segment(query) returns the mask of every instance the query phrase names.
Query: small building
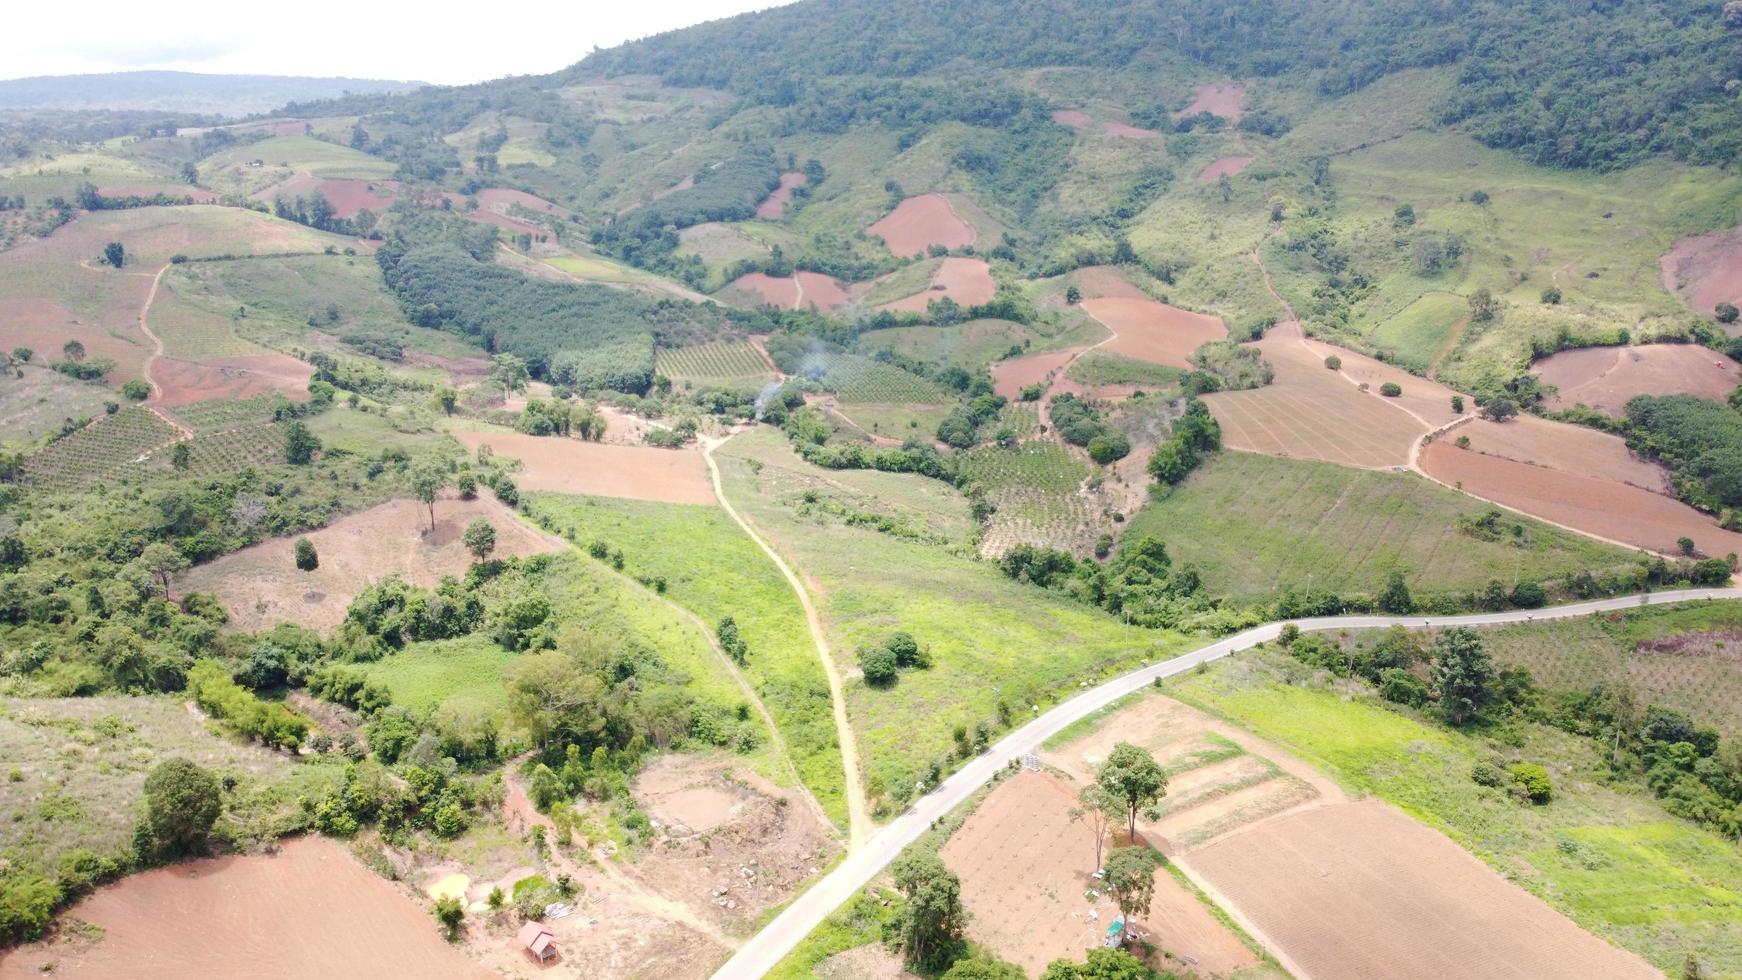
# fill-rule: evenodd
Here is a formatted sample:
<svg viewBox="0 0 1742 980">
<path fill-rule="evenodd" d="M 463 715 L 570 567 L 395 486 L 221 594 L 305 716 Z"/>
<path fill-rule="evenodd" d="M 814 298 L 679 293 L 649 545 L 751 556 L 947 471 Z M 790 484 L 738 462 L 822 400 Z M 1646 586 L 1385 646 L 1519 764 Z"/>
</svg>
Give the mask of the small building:
<svg viewBox="0 0 1742 980">
<path fill-rule="evenodd" d="M 1106 931 L 1103 941 L 1104 948 L 1119 948 L 1123 946 L 1126 940 L 1126 919 L 1122 913 L 1111 923 Z"/>
<path fill-rule="evenodd" d="M 528 951 L 542 963 L 550 961 L 558 956 L 554 933 L 540 922 L 527 922 L 518 933 L 518 940 L 523 946 Z"/>
</svg>

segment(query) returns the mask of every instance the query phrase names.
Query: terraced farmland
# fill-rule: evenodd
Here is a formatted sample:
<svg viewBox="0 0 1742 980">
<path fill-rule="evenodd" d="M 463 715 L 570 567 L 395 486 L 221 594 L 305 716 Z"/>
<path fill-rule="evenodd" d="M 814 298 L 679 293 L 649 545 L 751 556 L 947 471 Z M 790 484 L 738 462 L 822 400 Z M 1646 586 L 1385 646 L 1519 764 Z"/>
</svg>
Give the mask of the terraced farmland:
<svg viewBox="0 0 1742 980">
<path fill-rule="evenodd" d="M 28 481 L 39 486 L 62 488 L 83 486 L 117 477 L 153 450 L 175 441 L 181 433 L 155 413 L 145 408 L 131 407 L 104 417 L 26 458 L 23 469 Z"/>
<path fill-rule="evenodd" d="M 763 357 L 750 343 L 742 341 L 721 341 L 670 349 L 661 349 L 656 352 L 655 368 L 657 373 L 679 384 L 688 384 L 697 387 L 742 387 L 759 388 L 775 377 Z"/>
</svg>

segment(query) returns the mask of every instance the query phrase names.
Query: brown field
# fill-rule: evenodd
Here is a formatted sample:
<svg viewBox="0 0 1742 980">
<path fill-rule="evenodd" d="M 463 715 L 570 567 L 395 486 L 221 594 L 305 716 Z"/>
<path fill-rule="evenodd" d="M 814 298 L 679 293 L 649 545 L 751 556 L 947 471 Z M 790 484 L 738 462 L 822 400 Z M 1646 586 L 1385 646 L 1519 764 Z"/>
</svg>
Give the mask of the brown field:
<svg viewBox="0 0 1742 980">
<path fill-rule="evenodd" d="M 393 976 L 444 978 L 488 978 L 494 976 L 442 941 L 430 912 L 352 858 L 341 844 L 323 837 L 285 840 L 278 853 L 206 859 L 146 872 L 100 889 L 73 907 L 67 915 L 96 927 L 95 938 L 73 935 L 20 948 L 0 957 L 0 978 L 15 980 L 46 975 L 137 980 L 181 980 L 192 977 L 271 978 L 279 977 L 370 978 Z"/>
<path fill-rule="evenodd" d="M 299 402 L 309 400 L 307 387 L 313 372 L 311 366 L 286 354 L 268 354 L 219 358 L 197 363 L 165 357 L 158 358 L 151 364 L 151 379 L 159 386 L 160 394 L 154 403 L 168 406 L 182 405 L 216 398 L 236 399 L 271 393 L 279 393 Z"/>
<path fill-rule="evenodd" d="M 851 299 L 839 282 L 823 274 L 800 270 L 790 277 L 775 278 L 763 273 L 752 273 L 742 276 L 728 285 L 727 289 L 749 298 L 758 304 L 766 304 L 785 309 L 798 309 L 805 306 L 826 311 L 840 308 L 848 304 Z"/>
<path fill-rule="evenodd" d="M 970 913 L 968 936 L 1035 975 L 1055 958 L 1081 959 L 1086 950 L 1097 945 L 1118 911 L 1108 896 L 1085 897 L 1100 884 L 1092 877 L 1095 848 L 1093 832 L 1086 823 L 1070 819 L 1078 784 L 1047 772 L 1022 772 L 994 788 L 940 852 L 946 864 L 960 876 L 962 900 Z M 1131 924 L 1136 933 L 1175 956 L 1193 956 L 1200 971 L 1219 976 L 1257 964 L 1257 957 L 1188 890 L 1165 872 L 1158 872 L 1149 916 Z"/>
<path fill-rule="evenodd" d="M 1286 322 L 1271 329 L 1257 346 L 1275 369 L 1275 383 L 1255 390 L 1213 393 L 1204 399 L 1222 426 L 1226 446 L 1278 456 L 1312 459 L 1363 468 L 1389 468 L 1409 465 L 1412 445 L 1432 428 L 1452 420 L 1449 389 L 1350 351 L 1303 338 L 1296 323 Z M 1394 379 L 1405 391 L 1400 398 L 1385 398 L 1377 394 L 1378 385 Z M 1333 372 L 1324 366 L 1324 357 L 1333 352 L 1342 359 L 1342 370 Z M 1369 391 L 1359 390 L 1358 383 L 1370 384 Z"/>
<path fill-rule="evenodd" d="M 1083 348 L 1073 348 L 1065 350 L 1031 355 L 1003 360 L 992 365 L 991 372 L 996 393 L 1012 400 L 1019 397 L 1022 388 L 1037 384 L 1048 384 Z"/>
<path fill-rule="evenodd" d="M 310 573 L 296 570 L 293 556 L 294 538 L 275 538 L 192 569 L 184 575 L 177 589 L 214 594 L 230 613 L 230 627 L 245 631 L 259 631 L 279 622 L 293 622 L 323 631 L 341 623 L 352 599 L 368 585 L 392 573 L 413 584 L 433 588 L 445 575 L 462 575 L 473 560 L 460 541 L 465 527 L 475 519 L 487 519 L 498 532 L 494 557 L 522 556 L 557 550 L 559 546 L 519 521 L 510 511 L 496 501 L 481 499 L 470 501 L 447 499 L 436 501 L 436 529 L 431 533 L 427 506 L 413 500 L 395 500 L 343 518 L 306 536 L 316 547 L 320 566 Z"/>
<path fill-rule="evenodd" d="M 1096 298 L 1083 300 L 1080 305 L 1087 313 L 1114 333 L 1116 337 L 1101 348 L 1107 351 L 1154 363 L 1191 369 L 1190 354 L 1205 342 L 1227 338 L 1226 328 L 1219 317 L 1190 312 L 1151 299 Z"/>
<path fill-rule="evenodd" d="M 102 197 L 140 197 L 149 198 L 161 193 L 173 198 L 191 198 L 196 204 L 211 204 L 219 201 L 219 195 L 215 192 L 202 188 L 181 184 L 159 184 L 155 185 L 120 186 L 99 186 L 97 192 Z"/>
<path fill-rule="evenodd" d="M 1709 315 L 1719 301 L 1742 305 L 1742 226 L 1682 239 L 1660 259 L 1660 280 L 1665 290 L 1680 296 L 1695 310 Z"/>
<path fill-rule="evenodd" d="M 891 213 L 869 226 L 866 233 L 883 238 L 892 253 L 899 256 L 918 256 L 934 244 L 951 249 L 974 243 L 978 239 L 974 228 L 956 213 L 949 200 L 940 194 L 932 193 L 904 199 Z"/>
<path fill-rule="evenodd" d="M 1530 415 L 1521 415 L 1506 423 L 1496 423 L 1477 418 L 1448 431 L 1444 437 L 1455 444 L 1459 438 L 1469 438 L 1469 450 L 1483 454 L 1634 486 L 1657 493 L 1671 492 L 1667 472 L 1656 464 L 1633 455 L 1622 438 L 1586 427 L 1557 422 Z"/>
<path fill-rule="evenodd" d="M 764 220 L 780 220 L 794 196 L 794 189 L 805 184 L 808 178 L 803 172 L 788 172 L 780 175 L 780 186 L 774 191 L 756 209 L 756 218 Z"/>
<path fill-rule="evenodd" d="M 1742 535 L 1719 528 L 1710 517 L 1670 497 L 1614 481 L 1481 454 L 1457 448 L 1443 438 L 1425 448 L 1419 464 L 1433 478 L 1530 515 L 1620 543 L 1663 553 L 1678 553 L 1678 538 L 1691 537 L 1700 553 L 1717 557 L 1742 550 Z"/>
<path fill-rule="evenodd" d="M 1622 417 L 1626 401 L 1639 394 L 1691 394 L 1722 402 L 1742 379 L 1742 367 L 1727 357 L 1696 344 L 1651 344 L 1639 346 L 1584 348 L 1560 352 L 1534 364 L 1532 369 L 1545 382 L 1557 386 L 1558 394 L 1547 403 L 1551 411 L 1582 404 L 1613 417 Z"/>
<path fill-rule="evenodd" d="M 1296 811 L 1245 829 L 1180 859 L 1306 975 L 1364 980 L 1484 980 L 1495 977 L 1579 980 L 1586 978 L 1646 978 L 1662 976 L 1639 958 L 1590 934 L 1438 833 L 1375 799 Z"/>
<path fill-rule="evenodd" d="M 949 257 L 942 261 L 926 291 L 880 306 L 879 309 L 900 312 L 925 313 L 928 302 L 947 296 L 965 308 L 989 302 L 996 295 L 996 284 L 991 275 L 988 263 L 979 259 Z"/>
<path fill-rule="evenodd" d="M 532 436 L 515 433 L 456 431 L 453 435 L 471 451 L 488 444 L 497 456 L 520 459 L 525 467 L 513 476 L 520 489 L 678 503 L 717 504 L 707 469 L 699 451 L 691 449 L 670 450 L 651 447 L 606 445 L 571 439 Z"/>
<path fill-rule="evenodd" d="M 397 185 L 393 182 L 380 182 L 356 179 L 328 179 L 302 173 L 261 190 L 254 195 L 255 199 L 269 203 L 280 197 L 288 199 L 312 194 L 318 190 L 333 205 L 336 218 L 351 218 L 366 208 L 379 214 L 392 204 Z"/>
<path fill-rule="evenodd" d="M 1117 137 L 1135 139 L 1144 139 L 1159 138 L 1160 132 L 1114 121 L 1104 121 L 1102 125 L 1103 132 L 1107 135 Z"/>
<path fill-rule="evenodd" d="M 1198 179 L 1202 182 L 1214 182 L 1223 176 L 1233 176 L 1238 174 L 1253 162 L 1254 157 L 1247 155 L 1234 155 L 1223 157 L 1213 162 L 1200 172 Z"/>
<path fill-rule="evenodd" d="M 1079 110 L 1059 109 L 1051 112 L 1051 117 L 1054 121 L 1078 130 L 1083 130 L 1089 128 L 1093 125 L 1093 119 L 1087 114 Z"/>
<path fill-rule="evenodd" d="M 1241 105 L 1245 90 L 1243 85 L 1236 83 L 1198 85 L 1194 87 L 1194 100 L 1181 112 L 1180 116 L 1190 116 L 1200 112 L 1208 112 L 1236 123 L 1242 115 Z"/>
</svg>

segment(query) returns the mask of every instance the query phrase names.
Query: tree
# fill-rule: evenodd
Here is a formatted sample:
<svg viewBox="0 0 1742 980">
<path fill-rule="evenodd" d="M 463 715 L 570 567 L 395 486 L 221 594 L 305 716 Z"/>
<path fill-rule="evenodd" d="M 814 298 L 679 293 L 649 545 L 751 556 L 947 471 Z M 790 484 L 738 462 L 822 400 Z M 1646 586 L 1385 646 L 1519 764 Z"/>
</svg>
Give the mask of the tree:
<svg viewBox="0 0 1742 980">
<path fill-rule="evenodd" d="M 173 757 L 154 766 L 144 782 L 146 825 L 153 843 L 164 853 L 179 855 L 203 850 L 204 842 L 222 809 L 222 800 L 219 782 L 210 772 L 185 758 Z"/>
<path fill-rule="evenodd" d="M 1518 413 L 1517 406 L 1510 399 L 1503 397 L 1492 397 L 1481 408 L 1480 413 L 1481 417 L 1491 422 L 1503 423 L 1515 417 Z"/>
<path fill-rule="evenodd" d="M 1324 366 L 1328 369 L 1334 371 L 1340 370 L 1342 363 L 1340 357 L 1336 355 L 1329 355 L 1324 360 Z"/>
<path fill-rule="evenodd" d="M 1135 839 L 1135 820 L 1140 810 L 1153 804 L 1166 793 L 1167 773 L 1147 751 L 1129 743 L 1121 742 L 1116 744 L 1097 774 L 1097 784 L 1122 810 L 1126 818 L 1129 841 Z"/>
<path fill-rule="evenodd" d="M 1153 894 L 1155 873 L 1160 860 L 1159 855 L 1145 846 L 1128 846 L 1113 850 L 1106 861 L 1106 880 L 1121 911 L 1128 917 L 1142 917 L 1148 914 Z"/>
<path fill-rule="evenodd" d="M 885 646 L 871 646 L 860 649 L 859 660 L 863 676 L 867 684 L 874 686 L 885 686 L 894 682 L 897 676 L 898 664 L 896 654 Z"/>
<path fill-rule="evenodd" d="M 1562 292 L 1558 287 L 1550 286 L 1542 291 L 1540 298 L 1542 303 L 1546 305 L 1557 305 L 1561 303 L 1563 298 Z"/>
<path fill-rule="evenodd" d="M 1120 805 L 1097 783 L 1090 783 L 1083 786 L 1078 795 L 1078 805 L 1069 810 L 1071 821 L 1084 821 L 1091 830 L 1095 845 L 1094 870 L 1101 870 L 1106 831 L 1110 820 L 1121 813 Z"/>
<path fill-rule="evenodd" d="M 1454 413 L 1461 415 L 1465 409 L 1465 403 L 1462 395 L 1458 394 L 1453 394 L 1450 400 L 1451 407 Z"/>
<path fill-rule="evenodd" d="M 1486 288 L 1478 288 L 1468 299 L 1472 319 L 1479 322 L 1485 322 L 1492 319 L 1497 311 L 1498 305 L 1491 292 Z"/>
<path fill-rule="evenodd" d="M 80 341 L 73 339 L 63 344 L 63 354 L 67 360 L 77 363 L 82 363 L 87 355 L 86 349 Z"/>
<path fill-rule="evenodd" d="M 189 568 L 190 562 L 180 551 L 163 542 L 153 542 L 145 546 L 137 560 L 139 567 L 160 581 L 165 599 L 170 597 L 171 577 Z"/>
<path fill-rule="evenodd" d="M 507 392 L 518 392 L 526 389 L 529 378 L 526 362 L 515 354 L 497 354 L 493 359 L 492 379 L 498 382 Z"/>
<path fill-rule="evenodd" d="M 308 465 L 312 460 L 314 455 L 321 447 L 321 441 L 309 431 L 305 423 L 300 420 L 294 420 L 286 427 L 285 438 L 285 458 L 287 463 L 293 465 Z"/>
<path fill-rule="evenodd" d="M 125 260 L 125 248 L 120 242 L 109 242 L 104 249 L 104 259 L 115 268 L 121 268 Z"/>
<path fill-rule="evenodd" d="M 1074 285 L 1068 285 L 1065 294 L 1065 300 L 1068 305 L 1075 305 L 1081 301 L 1081 292 L 1078 286 Z"/>
<path fill-rule="evenodd" d="M 171 451 L 171 464 L 174 469 L 184 471 L 189 469 L 191 465 L 191 449 L 188 441 L 176 442 Z"/>
<path fill-rule="evenodd" d="M 1384 382 L 1380 388 L 1380 394 L 1385 397 L 1395 398 L 1401 396 L 1402 392 L 1401 386 L 1394 382 Z"/>
<path fill-rule="evenodd" d="M 1107 948 L 1097 948 L 1089 951 L 1084 963 L 1074 963 L 1064 958 L 1049 963 L 1039 980 L 1161 980 L 1162 976 L 1144 963 L 1123 950 Z"/>
<path fill-rule="evenodd" d="M 312 571 L 318 569 L 319 563 L 317 551 L 314 545 L 306 538 L 298 538 L 294 547 L 295 568 L 304 571 Z"/>
<path fill-rule="evenodd" d="M 437 389 L 434 398 L 438 406 L 448 415 L 452 414 L 457 404 L 458 393 L 454 388 L 444 386 Z"/>
<path fill-rule="evenodd" d="M 959 879 L 933 854 L 920 852 L 906 855 L 896 861 L 892 869 L 896 885 L 908 902 L 900 924 L 907 963 L 926 970 L 936 969 L 947 963 L 956 951 L 965 917 L 961 902 Z"/>
<path fill-rule="evenodd" d="M 1728 324 L 1737 322 L 1742 313 L 1735 304 L 1728 302 L 1721 302 L 1715 305 L 1714 315 L 1717 322 Z"/>
<path fill-rule="evenodd" d="M 150 395 L 152 390 L 150 383 L 142 379 L 130 379 L 120 388 L 122 395 L 132 401 L 145 401 Z"/>
<path fill-rule="evenodd" d="M 1401 572 L 1393 571 L 1390 575 L 1386 586 L 1379 596 L 1377 604 L 1381 611 L 1395 615 L 1406 615 L 1414 610 L 1413 599 Z"/>
<path fill-rule="evenodd" d="M 436 525 L 436 517 L 433 505 L 445 483 L 444 475 L 432 467 L 422 467 L 413 474 L 413 488 L 418 500 L 427 506 L 430 520 L 430 530 L 433 531 Z"/>
<path fill-rule="evenodd" d="M 1479 635 L 1467 628 L 1458 627 L 1440 633 L 1435 642 L 1436 653 L 1431 672 L 1433 685 L 1438 697 L 1440 708 L 1454 725 L 1462 725 L 1474 718 L 1493 700 L 1497 671 Z"/>
<path fill-rule="evenodd" d="M 496 533 L 494 527 L 486 519 L 480 518 L 469 523 L 463 534 L 463 543 L 476 561 L 483 561 L 496 547 Z"/>
<path fill-rule="evenodd" d="M 451 895 L 445 895 L 437 898 L 434 908 L 434 915 L 444 928 L 447 938 L 451 941 L 457 937 L 465 914 L 465 907 L 458 897 Z"/>
</svg>

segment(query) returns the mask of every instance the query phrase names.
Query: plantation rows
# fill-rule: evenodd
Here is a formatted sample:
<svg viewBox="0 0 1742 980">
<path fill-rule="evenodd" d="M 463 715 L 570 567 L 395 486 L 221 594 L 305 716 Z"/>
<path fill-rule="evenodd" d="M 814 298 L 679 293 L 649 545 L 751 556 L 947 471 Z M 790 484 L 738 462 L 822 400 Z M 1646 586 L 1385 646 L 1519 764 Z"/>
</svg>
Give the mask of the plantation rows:
<svg viewBox="0 0 1742 980">
<path fill-rule="evenodd" d="M 661 349 L 656 352 L 656 372 L 672 380 L 709 384 L 738 383 L 759 385 L 772 376 L 767 363 L 750 343 L 739 341 L 723 341 L 671 349 Z"/>
<path fill-rule="evenodd" d="M 970 480 L 983 486 L 989 493 L 1010 487 L 1022 487 L 1054 493 L 1074 493 L 1089 475 L 1089 466 L 1077 460 L 1061 445 L 1047 441 L 1035 441 L 1008 448 L 992 445 L 975 448 L 960 456 L 960 471 Z"/>
<path fill-rule="evenodd" d="M 202 478 L 226 475 L 252 467 L 263 467 L 284 461 L 284 435 L 278 426 L 270 422 L 258 422 L 251 425 L 213 433 L 198 435 L 189 445 L 189 475 Z M 167 464 L 170 457 L 168 449 L 152 454 L 151 462 Z"/>
<path fill-rule="evenodd" d="M 981 551 L 987 555 L 1001 555 L 1017 544 L 1031 544 L 1087 555 L 1102 530 L 1098 503 L 1080 490 L 1091 469 L 1055 442 L 1033 441 L 1010 448 L 983 446 L 963 454 L 959 460 L 964 476 L 982 488 L 995 508 L 981 538 Z"/>
<path fill-rule="evenodd" d="M 149 409 L 129 406 L 110 416 L 102 417 L 83 429 L 51 444 L 23 461 L 26 480 L 36 485 L 59 488 L 84 486 L 116 476 L 151 452 L 176 440 L 179 432 Z"/>
<path fill-rule="evenodd" d="M 196 432 L 209 432 L 259 424 L 271 420 L 277 408 L 286 402 L 282 396 L 271 394 L 236 400 L 216 399 L 176 407 L 170 411 L 173 416 Z"/>
<path fill-rule="evenodd" d="M 851 355 L 830 355 L 820 380 L 823 386 L 835 392 L 842 402 L 893 403 L 937 403 L 950 400 L 950 394 L 937 384 L 899 368 Z"/>
</svg>

